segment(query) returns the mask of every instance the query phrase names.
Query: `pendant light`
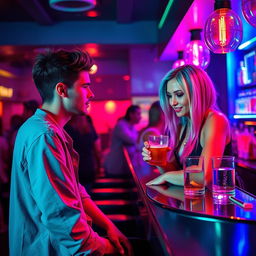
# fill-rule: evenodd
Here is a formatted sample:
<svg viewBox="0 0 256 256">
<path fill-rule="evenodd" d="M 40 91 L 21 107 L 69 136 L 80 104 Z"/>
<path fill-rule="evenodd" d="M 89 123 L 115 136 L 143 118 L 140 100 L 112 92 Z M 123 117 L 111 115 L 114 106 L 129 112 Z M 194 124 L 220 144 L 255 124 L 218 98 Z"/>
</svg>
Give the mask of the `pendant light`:
<svg viewBox="0 0 256 256">
<path fill-rule="evenodd" d="M 95 7 L 96 5 L 96 0 L 49 0 L 49 3 L 52 8 L 59 11 L 70 12 L 81 12 L 89 10 Z"/>
<path fill-rule="evenodd" d="M 178 55 L 178 59 L 173 63 L 172 68 L 173 69 L 174 69 L 181 66 L 185 65 L 185 62 L 183 58 L 183 51 L 177 51 Z"/>
<path fill-rule="evenodd" d="M 210 14 L 205 24 L 204 35 L 205 42 L 207 46 L 212 52 L 217 53 L 226 53 L 234 51 L 238 47 L 242 40 L 243 34 L 242 23 L 240 18 L 235 12 L 231 10 L 231 4 L 230 0 L 215 0 L 214 8 L 214 12 Z"/>
<path fill-rule="evenodd" d="M 210 53 L 205 44 L 201 39 L 201 33 L 202 29 L 192 29 L 191 31 L 190 29 L 191 35 L 191 40 L 186 46 L 184 54 L 184 59 L 186 64 L 192 64 L 196 66 L 198 66 L 204 69 L 207 68 L 210 62 Z"/>
<path fill-rule="evenodd" d="M 255 27 L 256 27 L 256 0 L 242 0 L 242 12 L 244 17 L 249 24 Z"/>
</svg>

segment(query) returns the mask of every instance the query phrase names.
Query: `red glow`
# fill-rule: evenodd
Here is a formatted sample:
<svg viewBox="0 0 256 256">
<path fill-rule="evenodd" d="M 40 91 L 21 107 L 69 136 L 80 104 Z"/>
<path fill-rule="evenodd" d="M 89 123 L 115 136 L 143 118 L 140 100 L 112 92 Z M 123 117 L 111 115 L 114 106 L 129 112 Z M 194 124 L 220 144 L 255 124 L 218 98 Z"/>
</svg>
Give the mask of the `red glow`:
<svg viewBox="0 0 256 256">
<path fill-rule="evenodd" d="M 95 188 L 90 191 L 93 193 L 114 193 L 112 194 L 117 193 L 121 193 L 132 192 L 136 192 L 136 188 Z"/>
<path fill-rule="evenodd" d="M 98 44 L 86 44 L 85 46 L 85 50 L 93 57 L 98 57 L 99 55 L 99 48 Z"/>
<path fill-rule="evenodd" d="M 4 115 L 3 114 L 3 102 L 0 101 L 0 116 Z"/>
<path fill-rule="evenodd" d="M 115 125 L 117 121 L 120 117 L 124 116 L 127 108 L 131 105 L 131 101 L 129 100 L 121 100 L 117 101 L 112 101 L 116 104 L 116 108 L 115 112 L 111 114 L 111 113 L 107 112 L 105 106 L 108 101 L 92 101 L 91 104 L 90 116 L 92 117 L 93 121 L 93 122 L 98 133 L 107 133 L 114 128 Z"/>
<path fill-rule="evenodd" d="M 99 15 L 100 14 L 96 11 L 88 11 L 87 13 L 86 11 L 86 16 L 89 17 L 98 17 Z"/>
<path fill-rule="evenodd" d="M 101 77 L 97 77 L 96 79 L 95 77 L 95 82 L 100 83 L 102 82 L 102 78 Z"/>
<path fill-rule="evenodd" d="M 128 75 L 124 75 L 123 78 L 123 80 L 128 81 L 130 80 L 130 76 Z"/>
</svg>

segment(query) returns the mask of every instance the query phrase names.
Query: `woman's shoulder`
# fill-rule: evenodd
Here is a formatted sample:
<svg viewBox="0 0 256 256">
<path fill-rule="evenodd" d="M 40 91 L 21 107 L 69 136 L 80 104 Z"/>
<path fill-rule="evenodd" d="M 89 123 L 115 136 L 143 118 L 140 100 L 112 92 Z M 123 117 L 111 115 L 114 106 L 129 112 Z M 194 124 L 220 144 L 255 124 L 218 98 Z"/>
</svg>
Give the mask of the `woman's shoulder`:
<svg viewBox="0 0 256 256">
<path fill-rule="evenodd" d="M 202 128 L 203 133 L 210 133 L 215 130 L 215 131 L 217 130 L 220 132 L 224 133 L 229 134 L 229 123 L 228 119 L 224 114 L 219 111 L 215 110 L 209 110 L 205 122 Z"/>
<path fill-rule="evenodd" d="M 228 125 L 229 123 L 228 119 L 225 114 L 221 113 L 220 111 L 214 110 L 209 110 L 207 114 L 205 124 L 209 123 L 210 124 L 217 122 L 218 123 L 221 125 Z"/>
</svg>

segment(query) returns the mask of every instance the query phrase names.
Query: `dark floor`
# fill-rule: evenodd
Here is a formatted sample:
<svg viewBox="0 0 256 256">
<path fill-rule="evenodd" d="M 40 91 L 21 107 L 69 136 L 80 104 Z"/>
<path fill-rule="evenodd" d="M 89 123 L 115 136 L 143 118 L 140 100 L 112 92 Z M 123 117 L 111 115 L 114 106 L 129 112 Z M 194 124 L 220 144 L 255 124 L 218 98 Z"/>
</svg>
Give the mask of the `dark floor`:
<svg viewBox="0 0 256 256">
<path fill-rule="evenodd" d="M 3 256 L 7 256 L 9 255 L 8 248 L 8 233 L 6 232 L 4 233 L 0 233 L 0 243 L 1 247 L 0 251 L 1 249 L 0 255 Z"/>
</svg>

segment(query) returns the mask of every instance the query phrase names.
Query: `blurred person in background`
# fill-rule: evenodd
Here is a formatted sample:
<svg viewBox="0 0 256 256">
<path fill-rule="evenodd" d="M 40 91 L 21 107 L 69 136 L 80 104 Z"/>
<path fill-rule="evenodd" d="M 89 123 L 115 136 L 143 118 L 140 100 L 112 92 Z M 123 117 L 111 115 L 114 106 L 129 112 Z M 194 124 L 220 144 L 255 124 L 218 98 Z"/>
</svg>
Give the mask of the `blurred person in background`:
<svg viewBox="0 0 256 256">
<path fill-rule="evenodd" d="M 126 161 L 123 151 L 123 147 L 127 148 L 126 149 L 131 157 L 136 151 L 136 143 L 138 139 L 138 132 L 135 128 L 135 125 L 139 123 L 141 119 L 141 108 L 137 105 L 131 105 L 127 110 L 125 116 L 117 121 L 117 123 L 114 128 L 111 136 L 111 140 L 110 151 L 106 156 L 104 163 L 104 167 L 105 169 L 106 175 L 114 177 L 114 176 L 118 177 L 125 176 L 130 176 L 130 172 L 128 167 Z"/>
<path fill-rule="evenodd" d="M 23 117 L 20 115 L 14 114 L 16 115 L 12 115 L 10 121 L 10 129 L 6 132 L 5 136 L 6 136 L 9 146 L 10 156 L 12 156 L 14 144 L 15 140 L 18 130 L 24 121 Z"/>
<path fill-rule="evenodd" d="M 35 112 L 39 106 L 39 103 L 35 100 L 28 100 L 30 101 L 25 101 L 23 104 L 23 112 L 22 116 L 24 120 L 24 122 L 35 113 Z"/>
<path fill-rule="evenodd" d="M 140 130 L 139 134 L 138 145 L 138 149 L 141 150 L 144 146 L 144 142 L 147 141 L 149 136 L 152 135 L 159 135 L 164 134 L 165 125 L 165 121 L 164 114 L 161 108 L 160 103 L 159 101 L 156 101 L 151 104 L 148 114 L 148 122 L 147 126 Z"/>
<path fill-rule="evenodd" d="M 82 185 L 86 187 L 88 193 L 90 191 L 91 185 L 95 180 L 96 176 L 100 176 L 102 168 L 101 167 L 101 146 L 100 139 L 96 131 L 91 118 L 88 114 L 84 116 L 75 116 L 69 121 L 65 127 L 65 131 L 66 130 L 73 140 L 73 145 L 75 149 L 79 155 L 79 180 Z"/>
</svg>

